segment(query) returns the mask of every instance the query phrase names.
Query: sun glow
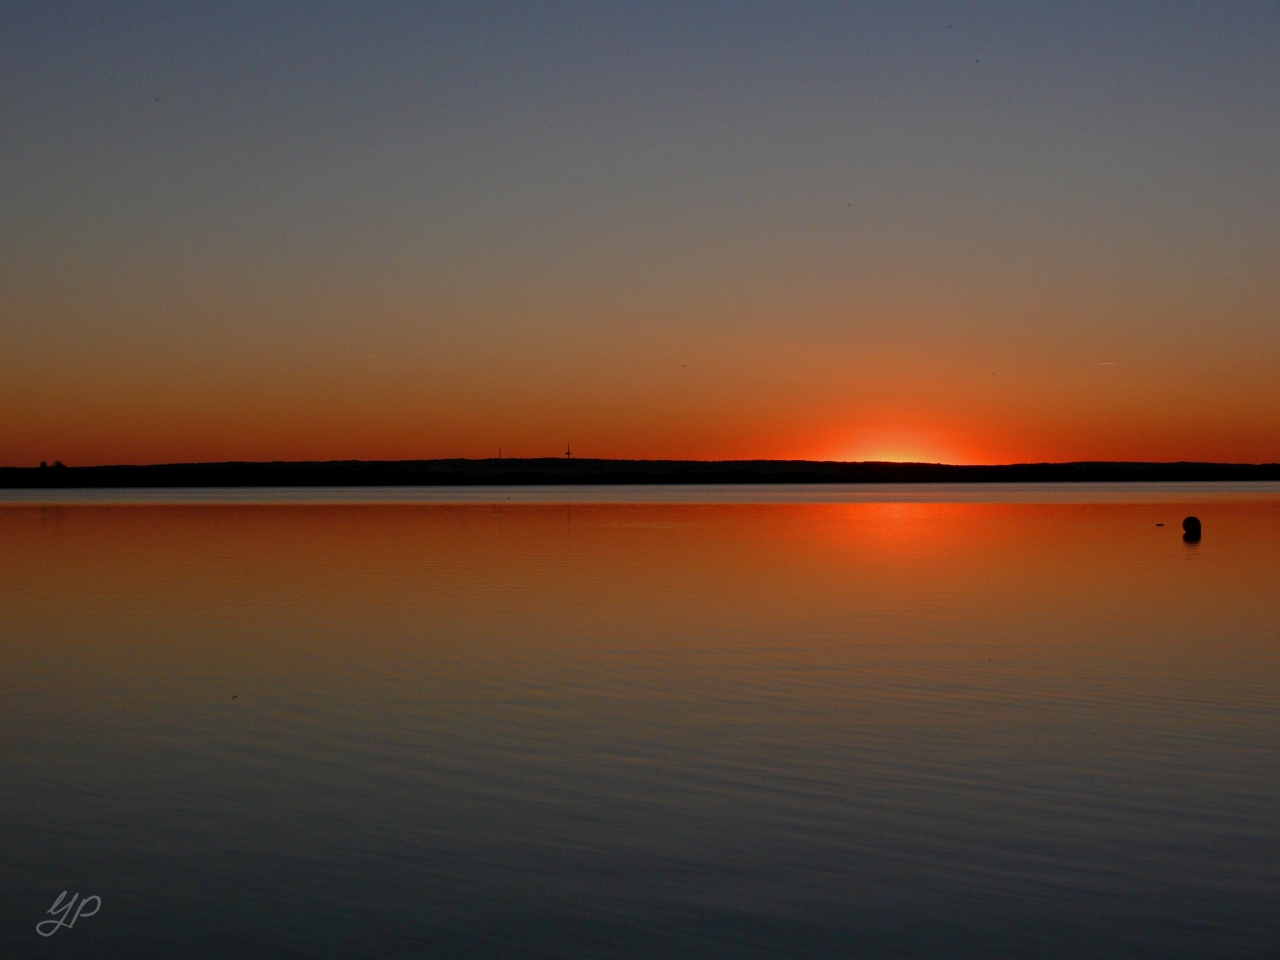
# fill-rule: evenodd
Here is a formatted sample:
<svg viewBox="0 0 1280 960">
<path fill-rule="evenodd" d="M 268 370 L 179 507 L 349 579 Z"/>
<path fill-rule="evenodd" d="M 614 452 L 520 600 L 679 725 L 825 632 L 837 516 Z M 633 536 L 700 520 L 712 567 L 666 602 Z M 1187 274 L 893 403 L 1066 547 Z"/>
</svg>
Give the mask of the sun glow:
<svg viewBox="0 0 1280 960">
<path fill-rule="evenodd" d="M 968 462 L 970 458 L 963 455 L 950 444 L 938 442 L 931 438 L 903 437 L 868 437 L 855 444 L 844 447 L 836 459 L 854 462 L 937 463 L 959 463 Z"/>
<path fill-rule="evenodd" d="M 842 458 L 854 462 L 928 463 L 952 462 L 947 458 L 908 450 L 904 448 L 892 448 L 890 449 L 876 449 L 859 451 L 856 455 L 852 455 Z"/>
</svg>

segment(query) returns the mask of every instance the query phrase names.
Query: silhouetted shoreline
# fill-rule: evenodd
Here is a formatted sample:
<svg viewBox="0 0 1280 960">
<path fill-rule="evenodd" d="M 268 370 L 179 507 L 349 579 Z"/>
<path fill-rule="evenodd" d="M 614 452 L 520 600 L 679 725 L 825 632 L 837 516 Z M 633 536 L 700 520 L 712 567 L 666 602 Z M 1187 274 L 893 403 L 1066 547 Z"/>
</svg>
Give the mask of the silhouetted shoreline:
<svg viewBox="0 0 1280 960">
<path fill-rule="evenodd" d="M 1054 482 L 1280 481 L 1280 464 L 1092 462 L 979 465 L 873 462 L 746 460 L 734 461 L 628 460 L 545 458 L 496 458 L 387 461 L 241 462 L 15 468 L 0 468 L 0 488 L 269 487 L 687 484 L 961 483 Z"/>
</svg>

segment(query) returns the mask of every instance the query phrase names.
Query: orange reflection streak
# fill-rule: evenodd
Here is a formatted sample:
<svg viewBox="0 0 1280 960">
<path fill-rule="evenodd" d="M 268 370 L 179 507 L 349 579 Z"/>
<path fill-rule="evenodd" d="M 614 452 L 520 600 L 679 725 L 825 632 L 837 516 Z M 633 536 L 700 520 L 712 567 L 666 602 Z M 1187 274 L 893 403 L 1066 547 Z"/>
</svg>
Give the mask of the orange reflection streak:
<svg viewBox="0 0 1280 960">
<path fill-rule="evenodd" d="M 340 671 L 424 656 L 475 668 L 494 657 L 532 670 L 563 669 L 576 657 L 654 657 L 696 671 L 743 658 L 817 666 L 826 661 L 927 659 L 992 648 L 1030 662 L 1080 655 L 1129 662 L 1128 670 L 1203 669 L 1227 656 L 1259 657 L 1273 668 L 1280 547 L 1280 514 L 1274 504 L 1216 503 L 1209 505 L 1020 505 L 998 504 L 355 506 L 16 507 L 0 510 L 0 591 L 10 656 L 39 660 L 46 655 L 32 639 L 53 630 L 77 651 L 59 670 L 94 670 L 108 663 L 158 677 L 191 657 L 210 671 L 231 660 L 279 673 L 303 663 Z M 1206 540 L 1194 549 L 1180 543 L 1179 519 L 1194 510 L 1206 520 Z"/>
</svg>

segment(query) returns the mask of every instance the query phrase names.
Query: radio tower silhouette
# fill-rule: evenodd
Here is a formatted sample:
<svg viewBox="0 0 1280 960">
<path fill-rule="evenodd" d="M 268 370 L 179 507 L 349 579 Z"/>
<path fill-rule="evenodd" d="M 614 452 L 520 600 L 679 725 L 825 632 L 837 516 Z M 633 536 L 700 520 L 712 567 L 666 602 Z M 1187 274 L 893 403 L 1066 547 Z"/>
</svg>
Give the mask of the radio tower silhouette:
<svg viewBox="0 0 1280 960">
<path fill-rule="evenodd" d="M 566 448 L 566 459 L 570 459 L 572 455 L 569 443 L 567 441 Z"/>
</svg>

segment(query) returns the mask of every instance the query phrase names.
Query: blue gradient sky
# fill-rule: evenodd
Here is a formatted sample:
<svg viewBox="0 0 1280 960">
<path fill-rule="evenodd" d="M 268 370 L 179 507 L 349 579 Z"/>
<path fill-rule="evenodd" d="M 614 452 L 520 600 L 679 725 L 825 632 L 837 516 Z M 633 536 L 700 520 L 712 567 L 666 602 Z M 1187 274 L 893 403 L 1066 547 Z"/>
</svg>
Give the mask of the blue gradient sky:
<svg viewBox="0 0 1280 960">
<path fill-rule="evenodd" d="M 461 456 L 556 454 L 569 438 L 580 455 L 656 457 L 813 457 L 953 460 L 1280 459 L 1280 12 L 1277 2 L 1074 4 L 848 2 L 823 4 L 4 4 L 0 11 L 0 463 Z"/>
</svg>

